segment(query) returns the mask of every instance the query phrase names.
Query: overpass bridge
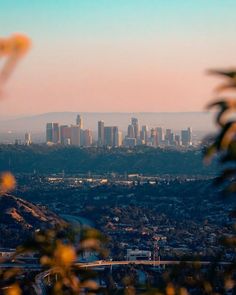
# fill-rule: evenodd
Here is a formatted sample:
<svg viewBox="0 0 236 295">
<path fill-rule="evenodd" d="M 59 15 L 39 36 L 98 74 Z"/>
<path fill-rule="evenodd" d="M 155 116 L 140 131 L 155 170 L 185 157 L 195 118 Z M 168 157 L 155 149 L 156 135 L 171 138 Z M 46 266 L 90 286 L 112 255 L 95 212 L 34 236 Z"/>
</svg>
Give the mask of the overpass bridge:
<svg viewBox="0 0 236 295">
<path fill-rule="evenodd" d="M 120 261 L 115 261 L 97 260 L 99 261 L 95 261 L 86 263 L 78 263 L 74 264 L 82 268 L 91 268 L 108 267 L 126 265 L 141 265 L 160 266 L 164 267 L 170 265 L 180 265 L 181 263 L 185 263 L 191 265 L 193 265 L 197 263 L 199 265 L 206 266 L 212 264 L 212 262 L 210 261 L 180 261 L 174 260 L 176 261 L 166 260 L 157 261 L 151 260 L 142 260 L 126 261 L 128 260 Z M 50 274 L 50 270 L 41 273 L 36 276 L 35 281 L 35 290 L 37 295 L 47 295 L 46 291 L 45 280 L 49 280 Z M 231 262 L 219 262 L 218 264 L 222 266 L 226 266 L 232 264 Z"/>
<path fill-rule="evenodd" d="M 127 265 L 147 265 L 157 267 L 164 267 L 170 265 L 179 265 L 183 263 L 190 265 L 199 264 L 197 265 L 206 266 L 213 263 L 210 261 L 192 261 L 170 260 L 139 260 L 129 261 L 125 260 L 121 261 L 115 261 L 97 260 L 99 261 L 88 262 L 86 263 L 76 262 L 75 265 L 82 268 L 90 268 L 109 267 Z M 46 288 L 45 281 L 50 280 L 51 270 L 46 270 L 48 271 L 40 272 L 35 278 L 35 282 L 34 287 L 37 295 L 46 295 Z M 26 263 L 0 263 L 0 269 L 14 268 L 18 268 L 28 270 L 42 271 L 42 267 L 38 264 Z M 222 262 L 218 262 L 218 265 L 223 266 L 228 266 L 232 264 L 231 262 L 220 261 Z"/>
</svg>

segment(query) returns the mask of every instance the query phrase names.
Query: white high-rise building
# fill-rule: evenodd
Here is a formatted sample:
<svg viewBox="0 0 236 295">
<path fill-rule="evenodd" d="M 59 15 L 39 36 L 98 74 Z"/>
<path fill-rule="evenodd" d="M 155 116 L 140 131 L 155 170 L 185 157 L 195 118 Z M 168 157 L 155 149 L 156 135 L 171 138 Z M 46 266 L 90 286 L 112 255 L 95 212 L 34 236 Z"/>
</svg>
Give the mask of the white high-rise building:
<svg viewBox="0 0 236 295">
<path fill-rule="evenodd" d="M 140 133 L 140 136 L 141 140 L 145 143 L 143 144 L 147 144 L 148 140 L 148 127 L 149 126 L 145 125 L 144 126 L 143 125 Z"/>
<path fill-rule="evenodd" d="M 114 147 L 118 147 L 122 145 L 122 132 L 120 131 L 119 130 L 117 126 L 114 126 L 113 129 L 113 135 L 114 139 L 113 144 Z"/>
<path fill-rule="evenodd" d="M 26 134 L 25 132 L 25 144 L 28 145 L 32 144 L 31 135 L 31 134 L 27 132 Z"/>
</svg>

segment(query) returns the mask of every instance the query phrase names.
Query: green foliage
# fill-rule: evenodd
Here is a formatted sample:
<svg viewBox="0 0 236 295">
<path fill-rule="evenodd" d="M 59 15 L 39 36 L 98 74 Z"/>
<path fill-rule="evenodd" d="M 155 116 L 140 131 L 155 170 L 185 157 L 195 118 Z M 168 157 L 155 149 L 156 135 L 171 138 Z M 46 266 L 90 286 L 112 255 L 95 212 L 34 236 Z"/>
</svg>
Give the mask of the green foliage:
<svg viewBox="0 0 236 295">
<path fill-rule="evenodd" d="M 25 146 L 3 145 L 0 148 L 0 167 L 4 172 L 9 170 L 15 173 L 31 173 L 35 170 L 39 173 L 60 173 L 63 169 L 67 174 L 80 173 L 88 173 L 88 171 L 98 174 L 105 174 L 110 172 L 114 172 L 119 174 L 130 173 L 137 173 L 149 175 L 161 175 L 165 174 L 176 175 L 217 175 L 217 165 L 204 166 L 202 162 L 202 153 L 200 149 L 196 149 L 183 151 L 171 150 L 165 150 L 147 147 L 139 147 L 130 150 L 123 148 L 106 149 L 92 148 L 85 148 L 54 146 L 50 147 L 42 145 Z"/>
</svg>

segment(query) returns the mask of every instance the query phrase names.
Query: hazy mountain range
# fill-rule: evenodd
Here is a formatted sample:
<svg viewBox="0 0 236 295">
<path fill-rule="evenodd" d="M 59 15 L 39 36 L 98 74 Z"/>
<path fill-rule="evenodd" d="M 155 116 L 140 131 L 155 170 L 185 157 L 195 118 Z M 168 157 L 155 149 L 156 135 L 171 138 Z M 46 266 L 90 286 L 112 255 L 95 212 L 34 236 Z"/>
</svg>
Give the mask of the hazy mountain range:
<svg viewBox="0 0 236 295">
<path fill-rule="evenodd" d="M 150 128 L 159 126 L 165 128 L 170 128 L 177 132 L 188 127 L 192 127 L 194 132 L 205 134 L 214 129 L 214 125 L 213 114 L 209 112 L 192 112 L 170 113 L 145 113 L 147 112 L 139 113 L 105 113 L 73 112 L 52 112 L 38 115 L 8 119 L 0 119 L 0 139 L 2 139 L 4 135 L 19 136 L 27 131 L 38 136 L 42 136 L 45 132 L 45 126 L 47 122 L 57 122 L 61 124 L 75 124 L 76 117 L 78 113 L 83 117 L 84 124 L 84 128 L 92 129 L 95 133 L 96 138 L 97 124 L 98 120 L 103 120 L 107 126 L 119 126 L 120 130 L 126 132 L 128 124 L 129 124 L 131 117 L 136 117 L 139 119 L 140 125 L 148 125 Z"/>
</svg>

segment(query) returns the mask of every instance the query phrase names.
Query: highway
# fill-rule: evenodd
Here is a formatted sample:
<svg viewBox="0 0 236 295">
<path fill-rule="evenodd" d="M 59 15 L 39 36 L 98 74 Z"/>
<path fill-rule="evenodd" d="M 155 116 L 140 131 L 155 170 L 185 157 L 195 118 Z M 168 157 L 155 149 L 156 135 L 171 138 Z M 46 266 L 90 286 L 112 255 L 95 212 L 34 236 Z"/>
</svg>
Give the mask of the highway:
<svg viewBox="0 0 236 295">
<path fill-rule="evenodd" d="M 148 261 L 150 260 L 119 261 L 113 261 L 99 260 L 91 262 L 85 263 L 76 262 L 75 265 L 82 268 L 88 268 L 109 267 L 123 265 L 148 265 L 157 266 L 178 265 L 184 261 L 178 261 L 164 260 L 158 261 L 154 260 Z M 34 287 L 37 295 L 46 295 L 46 290 L 45 279 L 50 275 L 51 271 L 47 269 L 47 271 L 39 273 L 35 278 Z M 6 269 L 7 268 L 16 268 L 36 270 L 43 270 L 39 264 L 19 263 L 1 263 L 0 268 Z M 183 262 L 190 265 L 196 263 L 203 266 L 205 265 L 209 265 L 213 262 L 207 261 L 185 261 Z M 231 262 L 219 262 L 218 264 L 222 266 L 231 264 Z"/>
<path fill-rule="evenodd" d="M 150 265 L 157 266 L 174 265 L 178 265 L 182 263 L 183 263 L 183 261 L 179 261 L 163 260 L 160 261 L 156 260 L 157 261 L 151 260 L 146 260 L 122 261 L 107 261 L 99 260 L 101 261 L 97 261 L 86 263 L 77 263 L 75 264 L 83 268 L 85 268 L 102 267 L 120 265 Z M 189 264 L 194 264 L 196 263 L 202 265 L 209 265 L 213 262 L 207 261 L 184 261 L 184 263 Z M 231 263 L 229 262 L 219 262 L 220 265 L 228 265 Z"/>
<path fill-rule="evenodd" d="M 194 264 L 196 263 L 202 265 L 208 265 L 212 263 L 211 261 L 183 261 L 161 260 L 162 261 L 154 260 L 136 260 L 132 261 L 132 260 L 115 261 L 97 260 L 99 261 L 95 261 L 86 263 L 76 262 L 75 265 L 84 268 L 102 267 L 120 265 L 153 265 L 157 266 L 162 265 L 177 265 L 181 263 Z M 42 269 L 40 265 L 39 264 L 29 263 L 0 263 L 0 268 L 14 268 L 29 269 L 38 270 Z M 228 262 L 220 262 L 217 264 L 222 265 L 229 265 L 232 263 Z"/>
<path fill-rule="evenodd" d="M 25 270 L 29 269 L 34 270 L 40 270 L 42 269 L 41 265 L 32 263 L 12 263 L 8 262 L 10 263 L 4 262 L 6 263 L 0 263 L 0 269 L 3 268 L 1 269 L 14 268 L 25 269 Z"/>
<path fill-rule="evenodd" d="M 178 265 L 182 263 L 184 261 L 170 261 L 166 260 L 158 261 L 139 260 L 131 261 L 112 261 L 98 260 L 100 261 L 96 261 L 87 263 L 76 263 L 76 265 L 82 268 L 89 268 L 106 267 L 110 267 L 120 265 L 148 265 L 159 266 L 174 265 Z M 41 273 L 36 276 L 34 285 L 35 289 L 37 295 L 46 295 L 46 287 L 44 281 L 50 274 L 50 270 Z M 191 264 L 189 265 L 194 264 L 196 263 L 204 266 L 205 265 L 209 265 L 213 262 L 207 261 L 186 261 L 183 263 Z M 219 262 L 220 265 L 229 265 L 232 263 L 228 262 Z"/>
</svg>

